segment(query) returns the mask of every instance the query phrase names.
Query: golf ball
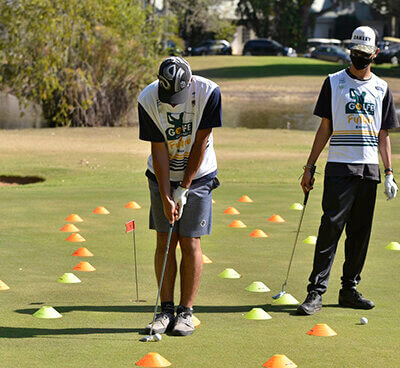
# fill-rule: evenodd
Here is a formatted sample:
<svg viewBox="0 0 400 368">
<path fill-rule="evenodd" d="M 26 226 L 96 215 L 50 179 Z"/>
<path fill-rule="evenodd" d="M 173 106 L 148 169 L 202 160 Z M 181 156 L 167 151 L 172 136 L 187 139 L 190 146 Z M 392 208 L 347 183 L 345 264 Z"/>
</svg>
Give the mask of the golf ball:
<svg viewBox="0 0 400 368">
<path fill-rule="evenodd" d="M 157 333 L 154 335 L 154 340 L 157 341 L 161 341 L 162 339 L 162 338 L 161 334 Z"/>
<path fill-rule="evenodd" d="M 360 322 L 362 325 L 366 325 L 368 323 L 368 319 L 366 317 L 362 317 L 360 320 Z"/>
</svg>

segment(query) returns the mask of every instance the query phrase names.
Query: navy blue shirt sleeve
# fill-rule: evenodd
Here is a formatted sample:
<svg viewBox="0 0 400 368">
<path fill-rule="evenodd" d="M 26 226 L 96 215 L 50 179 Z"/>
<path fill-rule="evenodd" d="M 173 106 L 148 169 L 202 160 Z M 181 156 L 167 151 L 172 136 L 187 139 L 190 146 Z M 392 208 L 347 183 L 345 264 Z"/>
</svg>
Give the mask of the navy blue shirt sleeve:
<svg viewBox="0 0 400 368">
<path fill-rule="evenodd" d="M 331 78 L 327 77 L 324 82 L 320 92 L 318 100 L 314 110 L 313 114 L 322 118 L 326 118 L 330 120 L 332 123 L 332 107 L 331 109 L 332 101 L 332 97 L 331 99 L 332 93 L 331 88 L 330 79 Z"/>
<path fill-rule="evenodd" d="M 399 122 L 397 116 L 392 94 L 389 88 L 387 86 L 387 90 L 384 98 L 382 104 L 382 118 L 381 129 L 388 130 L 386 129 L 391 129 L 399 127 Z"/>
<path fill-rule="evenodd" d="M 203 111 L 202 117 L 199 126 L 198 130 L 218 127 L 222 127 L 222 114 L 221 95 L 219 87 L 216 87 L 209 97 L 206 105 Z"/>
<path fill-rule="evenodd" d="M 138 104 L 139 129 L 139 139 L 146 141 L 155 142 L 164 142 L 165 140 L 163 135 L 154 122 L 139 102 Z"/>
</svg>

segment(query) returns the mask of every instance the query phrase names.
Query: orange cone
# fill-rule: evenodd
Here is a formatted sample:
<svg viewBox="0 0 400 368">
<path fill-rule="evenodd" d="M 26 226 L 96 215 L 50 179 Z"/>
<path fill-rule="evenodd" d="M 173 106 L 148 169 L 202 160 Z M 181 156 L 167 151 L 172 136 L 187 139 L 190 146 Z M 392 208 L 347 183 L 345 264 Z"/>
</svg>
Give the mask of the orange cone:
<svg viewBox="0 0 400 368">
<path fill-rule="evenodd" d="M 211 259 L 204 254 L 202 256 L 202 260 L 203 264 L 208 264 L 213 263 Z"/>
<path fill-rule="evenodd" d="M 279 215 L 274 215 L 272 216 L 268 219 L 268 221 L 278 223 L 282 223 L 286 221 Z"/>
<path fill-rule="evenodd" d="M 261 238 L 263 237 L 264 238 L 269 236 L 263 231 L 259 229 L 257 229 L 255 230 L 251 233 L 250 232 L 249 236 L 254 237 Z"/>
<path fill-rule="evenodd" d="M 245 195 L 241 197 L 237 200 L 240 202 L 243 202 L 252 203 L 253 201 L 249 196 Z"/>
<path fill-rule="evenodd" d="M 90 257 L 94 256 L 87 248 L 83 247 L 82 247 L 78 249 L 71 255 L 75 256 L 82 257 Z"/>
<path fill-rule="evenodd" d="M 4 282 L 0 280 L 0 291 L 2 291 L 9 290 L 10 288 L 9 286 L 4 283 Z"/>
<path fill-rule="evenodd" d="M 284 355 L 276 354 L 278 355 L 275 355 L 262 365 L 263 367 L 270 368 L 293 368 L 297 367 L 297 365 Z"/>
<path fill-rule="evenodd" d="M 78 271 L 91 272 L 97 270 L 88 262 L 81 262 L 77 264 L 73 269 L 74 270 Z"/>
<path fill-rule="evenodd" d="M 243 221 L 238 220 L 234 220 L 233 222 L 229 224 L 230 227 L 237 228 L 244 228 L 248 226 L 246 225 L 242 222 Z"/>
<path fill-rule="evenodd" d="M 140 209 L 141 207 L 137 202 L 133 201 L 129 202 L 129 203 L 125 205 L 125 208 L 136 209 Z"/>
<path fill-rule="evenodd" d="M 72 222 L 83 222 L 83 220 L 79 215 L 75 214 L 70 214 L 65 220 L 65 221 Z"/>
<path fill-rule="evenodd" d="M 75 225 L 71 224 L 67 224 L 61 228 L 60 231 L 67 232 L 78 232 L 80 231 Z"/>
<path fill-rule="evenodd" d="M 96 208 L 93 212 L 93 213 L 98 214 L 107 214 L 111 213 L 104 207 L 100 206 Z"/>
<path fill-rule="evenodd" d="M 237 208 L 232 207 L 228 207 L 224 212 L 226 214 L 233 215 L 237 215 L 241 213 L 236 209 Z"/>
<path fill-rule="evenodd" d="M 149 352 L 151 353 L 146 354 L 143 358 L 136 362 L 137 367 L 138 366 L 145 367 L 166 367 L 171 365 L 171 364 L 168 360 L 163 357 L 158 353 L 154 352 Z"/>
<path fill-rule="evenodd" d="M 65 239 L 67 240 L 65 241 L 76 242 L 82 242 L 86 241 L 84 237 L 77 233 L 73 233 Z"/>
<path fill-rule="evenodd" d="M 307 334 L 317 336 L 334 336 L 338 334 L 326 324 L 316 324 L 312 329 L 307 332 Z"/>
</svg>

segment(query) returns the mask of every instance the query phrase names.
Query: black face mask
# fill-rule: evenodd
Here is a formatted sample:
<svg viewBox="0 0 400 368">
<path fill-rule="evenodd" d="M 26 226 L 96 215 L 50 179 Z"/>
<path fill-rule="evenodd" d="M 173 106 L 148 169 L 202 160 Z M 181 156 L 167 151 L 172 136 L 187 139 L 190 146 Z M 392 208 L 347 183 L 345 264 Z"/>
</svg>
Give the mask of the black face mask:
<svg viewBox="0 0 400 368">
<path fill-rule="evenodd" d="M 371 63 L 373 60 L 373 58 L 368 58 L 362 57 L 355 55 L 351 54 L 350 56 L 352 63 L 355 68 L 355 69 L 360 70 L 367 68 Z"/>
</svg>

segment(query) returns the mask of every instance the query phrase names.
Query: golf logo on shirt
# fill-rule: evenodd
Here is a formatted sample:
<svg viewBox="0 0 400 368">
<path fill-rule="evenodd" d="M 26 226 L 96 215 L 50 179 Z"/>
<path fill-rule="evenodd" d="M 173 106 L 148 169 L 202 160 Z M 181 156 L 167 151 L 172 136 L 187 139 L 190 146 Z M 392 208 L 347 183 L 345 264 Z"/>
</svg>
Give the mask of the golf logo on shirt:
<svg viewBox="0 0 400 368">
<path fill-rule="evenodd" d="M 173 126 L 166 129 L 166 136 L 169 141 L 180 139 L 179 138 L 191 135 L 192 131 L 192 121 L 188 121 L 184 122 L 185 112 L 177 113 L 175 114 L 167 111 L 167 120 L 169 125 Z"/>
<path fill-rule="evenodd" d="M 374 115 L 375 111 L 375 103 L 365 102 L 365 100 L 367 93 L 364 91 L 360 93 L 356 90 L 350 87 L 349 94 L 350 98 L 354 100 L 349 102 L 348 102 L 345 107 L 346 114 L 372 115 Z"/>
</svg>

